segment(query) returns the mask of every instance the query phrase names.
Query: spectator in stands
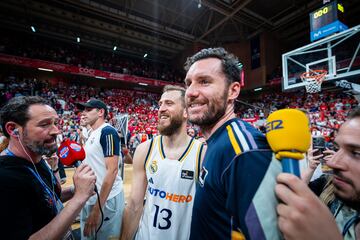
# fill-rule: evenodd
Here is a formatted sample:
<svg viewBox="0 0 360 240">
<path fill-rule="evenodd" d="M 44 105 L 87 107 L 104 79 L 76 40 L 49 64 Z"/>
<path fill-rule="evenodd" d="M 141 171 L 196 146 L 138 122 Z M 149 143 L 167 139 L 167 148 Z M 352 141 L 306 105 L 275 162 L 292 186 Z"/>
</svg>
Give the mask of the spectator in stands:
<svg viewBox="0 0 360 240">
<path fill-rule="evenodd" d="M 87 200 L 94 192 L 94 186 L 96 179 L 94 173 L 88 165 L 84 164 L 77 169 L 74 175 L 75 194 L 71 188 L 62 190 L 51 170 L 43 159 L 41 155 L 52 155 L 57 149 L 56 136 L 59 132 L 57 125 L 58 117 L 54 109 L 49 106 L 44 99 L 37 97 L 17 97 L 10 100 L 0 111 L 0 122 L 5 135 L 10 139 L 8 147 L 2 153 L 0 157 L 0 189 L 2 196 L 0 200 L 0 210 L 3 217 L 0 223 L 1 235 L 2 239 L 71 239 L 70 227 Z M 64 209 L 60 200 L 65 201 L 70 200 Z"/>
<path fill-rule="evenodd" d="M 76 127 L 70 129 L 70 133 L 68 137 L 69 139 L 78 143 L 80 143 L 80 137 L 76 129 L 74 128 Z"/>
<path fill-rule="evenodd" d="M 85 145 L 86 142 L 91 132 L 91 128 L 89 124 L 88 125 L 84 119 L 84 118 L 83 114 L 80 118 L 80 134 L 79 132 L 80 138 L 80 143 L 81 145 Z"/>
<path fill-rule="evenodd" d="M 139 135 L 136 131 L 130 139 L 130 150 L 132 154 L 132 156 L 134 152 L 137 147 L 141 142 L 140 142 L 141 140 Z"/>
<path fill-rule="evenodd" d="M 50 45 L 47 43 L 46 38 L 40 38 L 44 41 L 35 40 L 30 37 L 22 35 L 20 40 L 16 33 L 9 32 L 9 36 L 12 40 L 8 42 L 3 42 L 3 52 L 9 54 L 30 58 L 39 59 L 50 61 L 59 62 L 86 68 L 95 68 L 101 70 L 133 75 L 166 81 L 175 81 L 178 79 L 183 79 L 183 72 L 177 70 L 171 69 L 164 64 L 158 63 L 155 65 L 147 61 L 134 59 L 128 57 L 125 58 L 116 54 L 109 56 L 107 52 L 101 51 L 94 49 L 89 50 L 85 47 L 74 49 L 74 46 L 65 43 L 59 42 L 54 43 L 53 38 Z M 25 45 L 24 49 L 18 46 L 23 46 Z"/>
<path fill-rule="evenodd" d="M 360 233 L 360 219 L 359 215 L 360 207 L 360 182 L 359 178 L 360 172 L 359 147 L 360 137 L 360 109 L 356 109 L 345 123 L 341 127 L 335 141 L 339 149 L 331 160 L 327 163 L 333 170 L 333 179 L 329 182 L 325 182 L 325 189 L 330 189 L 328 195 L 334 200 L 330 203 L 336 205 L 333 217 L 326 206 L 313 194 L 303 181 L 292 175 L 283 173 L 278 176 L 278 184 L 276 187 L 276 193 L 281 201 L 277 209 L 279 216 L 278 222 L 280 230 L 282 231 L 286 239 L 359 239 Z"/>
<path fill-rule="evenodd" d="M 121 146 L 123 157 L 123 163 L 130 164 L 134 163 L 133 162 L 133 159 L 128 148 L 124 145 Z"/>
</svg>

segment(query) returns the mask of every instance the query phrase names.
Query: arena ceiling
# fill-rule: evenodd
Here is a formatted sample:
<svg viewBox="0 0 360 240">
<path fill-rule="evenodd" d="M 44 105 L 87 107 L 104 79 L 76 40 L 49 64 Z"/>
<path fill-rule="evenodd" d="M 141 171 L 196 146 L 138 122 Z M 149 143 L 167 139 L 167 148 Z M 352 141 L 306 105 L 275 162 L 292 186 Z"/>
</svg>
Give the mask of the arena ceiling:
<svg viewBox="0 0 360 240">
<path fill-rule="evenodd" d="M 31 32 L 30 26 L 36 26 L 36 34 L 69 42 L 76 42 L 77 37 L 81 37 L 81 44 L 113 51 L 113 47 L 118 46 L 116 51 L 141 57 L 147 52 L 149 58 L 164 62 L 170 61 L 183 51 L 195 43 L 199 43 L 211 46 L 217 46 L 230 42 L 249 39 L 263 32 L 274 32 L 279 40 L 291 46 L 297 47 L 309 43 L 309 13 L 322 5 L 322 0 L 188 0 L 23 0 L 17 1 L 4 0 L 0 1 L 1 24 L 2 28 Z M 353 26 L 359 23 L 357 19 L 360 12 L 360 5 L 357 0 L 343 1 L 349 26 Z"/>
</svg>

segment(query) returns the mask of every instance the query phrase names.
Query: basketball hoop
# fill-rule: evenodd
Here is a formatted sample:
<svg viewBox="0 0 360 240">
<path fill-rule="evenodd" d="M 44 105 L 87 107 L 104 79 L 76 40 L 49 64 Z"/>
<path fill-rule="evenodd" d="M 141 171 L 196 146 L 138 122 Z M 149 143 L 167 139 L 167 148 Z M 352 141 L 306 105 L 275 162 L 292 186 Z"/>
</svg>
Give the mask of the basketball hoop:
<svg viewBox="0 0 360 240">
<path fill-rule="evenodd" d="M 305 83 L 306 91 L 309 93 L 316 93 L 321 91 L 321 85 L 324 80 L 326 75 L 327 75 L 327 71 L 325 70 L 312 70 L 309 72 L 305 72 L 300 75 L 301 80 Z"/>
</svg>

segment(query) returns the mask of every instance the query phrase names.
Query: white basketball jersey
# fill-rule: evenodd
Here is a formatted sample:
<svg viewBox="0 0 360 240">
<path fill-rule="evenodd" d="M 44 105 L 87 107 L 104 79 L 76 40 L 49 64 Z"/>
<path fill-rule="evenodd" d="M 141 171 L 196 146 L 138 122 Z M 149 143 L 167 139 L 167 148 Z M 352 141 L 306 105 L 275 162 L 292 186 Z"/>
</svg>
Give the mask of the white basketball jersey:
<svg viewBox="0 0 360 240">
<path fill-rule="evenodd" d="M 148 184 L 146 195 L 146 201 L 143 213 L 135 239 L 139 240 L 156 239 L 179 240 L 189 240 L 193 204 L 195 195 L 195 186 L 199 170 L 202 147 L 202 143 L 193 138 L 179 160 L 171 160 L 166 157 L 163 148 L 161 136 L 157 136 L 152 140 L 150 148 L 145 161 L 145 167 Z"/>
</svg>

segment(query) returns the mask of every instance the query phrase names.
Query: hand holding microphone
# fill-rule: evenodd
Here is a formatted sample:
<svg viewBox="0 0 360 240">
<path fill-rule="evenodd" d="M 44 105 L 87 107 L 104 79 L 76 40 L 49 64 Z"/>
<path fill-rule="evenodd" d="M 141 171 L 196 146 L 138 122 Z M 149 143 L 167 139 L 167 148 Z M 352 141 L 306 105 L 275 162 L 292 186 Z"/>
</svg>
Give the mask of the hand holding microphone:
<svg viewBox="0 0 360 240">
<path fill-rule="evenodd" d="M 277 184 L 275 188 L 275 192 L 280 202 L 276 209 L 278 214 L 278 225 L 281 232 L 283 233 L 284 239 L 342 239 L 335 222 L 328 209 L 308 187 L 306 183 L 299 179 L 300 174 L 298 161 L 303 158 L 310 145 L 311 137 L 309 126 L 308 119 L 304 113 L 298 110 L 292 109 L 283 109 L 270 114 L 267 120 L 267 130 L 266 136 L 271 148 L 275 153 L 276 158 L 282 161 L 283 172 L 277 176 Z"/>
<path fill-rule="evenodd" d="M 96 193 L 94 191 L 96 187 L 95 182 L 96 184 L 96 178 L 95 174 L 89 166 L 85 164 L 81 164 L 78 168 L 77 166 L 76 172 L 74 174 L 73 179 L 75 187 L 75 191 L 74 195 L 75 199 L 77 197 L 82 201 L 86 202 L 89 198 L 90 197 Z"/>
<path fill-rule="evenodd" d="M 309 125 L 309 121 L 306 115 L 302 111 L 294 109 L 284 109 L 276 111 L 269 115 L 266 125 L 266 137 L 271 148 L 275 153 L 276 158 L 281 161 L 283 168 L 283 172 L 290 173 L 300 177 L 299 163 L 298 161 L 304 158 L 304 155 L 310 146 L 311 136 Z"/>
</svg>

